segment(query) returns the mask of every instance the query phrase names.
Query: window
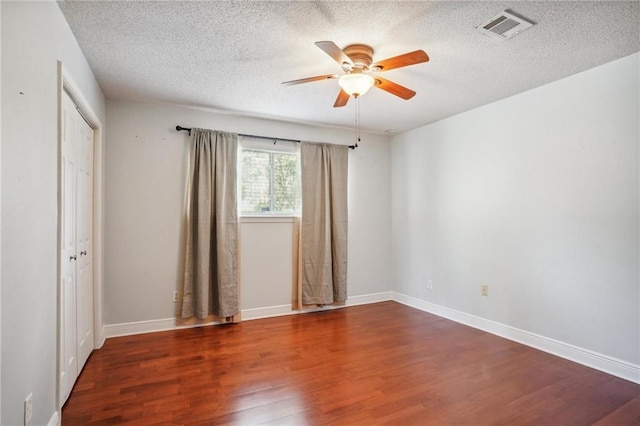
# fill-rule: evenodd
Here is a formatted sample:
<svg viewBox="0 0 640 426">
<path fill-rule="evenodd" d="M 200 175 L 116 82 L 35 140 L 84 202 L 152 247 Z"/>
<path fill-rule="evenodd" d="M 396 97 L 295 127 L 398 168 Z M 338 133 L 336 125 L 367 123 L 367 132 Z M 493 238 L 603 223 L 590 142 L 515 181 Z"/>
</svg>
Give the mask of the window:
<svg viewBox="0 0 640 426">
<path fill-rule="evenodd" d="M 275 145 L 273 141 L 246 137 L 242 137 L 240 141 L 240 211 L 242 215 L 291 215 L 299 213 L 301 204 L 300 189 L 300 165 L 299 144 L 294 142 L 278 141 Z"/>
</svg>

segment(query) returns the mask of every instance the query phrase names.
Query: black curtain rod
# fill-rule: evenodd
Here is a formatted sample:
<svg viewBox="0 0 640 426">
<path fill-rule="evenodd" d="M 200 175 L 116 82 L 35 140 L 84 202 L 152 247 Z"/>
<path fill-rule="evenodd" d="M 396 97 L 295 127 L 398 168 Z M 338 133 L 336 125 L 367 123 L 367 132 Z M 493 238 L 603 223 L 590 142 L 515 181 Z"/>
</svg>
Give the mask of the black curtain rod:
<svg viewBox="0 0 640 426">
<path fill-rule="evenodd" d="M 256 138 L 260 139 L 264 139 L 276 141 L 284 141 L 300 143 L 302 142 L 299 140 L 276 138 L 262 136 L 245 134 L 238 134 L 239 136 Z M 191 128 L 188 128 L 177 125 L 176 128 L 177 131 L 186 131 L 190 134 L 191 132 Z M 358 146 L 356 145 L 352 145 L 348 146 L 350 149 L 354 149 Z"/>
</svg>

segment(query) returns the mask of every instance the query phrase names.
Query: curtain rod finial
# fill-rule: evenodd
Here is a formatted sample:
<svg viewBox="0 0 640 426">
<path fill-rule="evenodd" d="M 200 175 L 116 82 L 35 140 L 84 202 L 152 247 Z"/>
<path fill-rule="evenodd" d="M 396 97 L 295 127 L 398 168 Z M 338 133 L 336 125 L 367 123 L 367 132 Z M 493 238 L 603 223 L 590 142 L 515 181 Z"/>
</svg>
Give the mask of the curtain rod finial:
<svg viewBox="0 0 640 426">
<path fill-rule="evenodd" d="M 179 125 L 176 126 L 176 131 L 187 131 L 190 136 L 192 128 L 186 128 Z"/>
</svg>

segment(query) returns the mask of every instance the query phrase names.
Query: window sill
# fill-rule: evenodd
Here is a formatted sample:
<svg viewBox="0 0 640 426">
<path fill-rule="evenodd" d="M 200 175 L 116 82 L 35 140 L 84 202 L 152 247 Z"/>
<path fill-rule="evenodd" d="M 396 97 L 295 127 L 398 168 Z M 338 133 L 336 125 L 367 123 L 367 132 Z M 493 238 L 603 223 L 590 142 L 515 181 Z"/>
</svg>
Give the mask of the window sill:
<svg viewBox="0 0 640 426">
<path fill-rule="evenodd" d="M 292 215 L 245 215 L 240 217 L 240 222 L 243 223 L 293 223 L 295 218 L 300 216 Z"/>
</svg>

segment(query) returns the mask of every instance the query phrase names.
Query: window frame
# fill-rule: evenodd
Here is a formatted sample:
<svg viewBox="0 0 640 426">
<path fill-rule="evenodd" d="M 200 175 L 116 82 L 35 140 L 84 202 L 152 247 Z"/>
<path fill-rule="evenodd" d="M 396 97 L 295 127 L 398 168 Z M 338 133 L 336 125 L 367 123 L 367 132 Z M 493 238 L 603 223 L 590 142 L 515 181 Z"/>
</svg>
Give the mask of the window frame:
<svg viewBox="0 0 640 426">
<path fill-rule="evenodd" d="M 241 218 L 277 218 L 300 217 L 302 209 L 301 202 L 301 167 L 300 142 L 281 141 L 276 139 L 269 139 L 246 136 L 240 136 L 238 146 L 238 213 Z M 247 151 L 263 152 L 269 154 L 269 211 L 257 212 L 243 212 L 243 184 L 244 170 L 243 163 L 243 153 Z M 275 184 L 274 179 L 275 155 L 279 154 L 290 155 L 295 156 L 296 162 L 296 169 L 295 173 L 297 184 L 297 209 L 290 211 L 274 211 L 275 201 Z"/>
</svg>

